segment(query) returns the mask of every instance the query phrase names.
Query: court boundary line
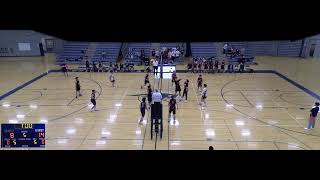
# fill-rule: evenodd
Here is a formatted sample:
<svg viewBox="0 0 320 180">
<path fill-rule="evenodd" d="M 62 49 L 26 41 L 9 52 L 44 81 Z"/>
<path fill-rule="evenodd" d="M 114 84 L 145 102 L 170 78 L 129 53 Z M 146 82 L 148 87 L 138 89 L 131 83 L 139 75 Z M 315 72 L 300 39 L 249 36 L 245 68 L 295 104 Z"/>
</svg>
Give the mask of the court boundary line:
<svg viewBox="0 0 320 180">
<path fill-rule="evenodd" d="M 274 70 L 255 70 L 252 72 L 243 72 L 243 74 L 255 74 L 253 73 L 262 74 L 264 73 L 269 74 L 275 74 L 279 77 L 285 80 L 299 89 L 313 97 L 317 99 L 318 100 L 320 100 L 320 95 L 319 95 L 307 88 L 298 83 L 282 74 Z M 51 73 L 56 72 L 61 72 L 61 70 L 48 70 L 48 71 L 43 73 L 15 88 L 0 96 L 0 101 L 15 93 L 20 90 L 29 85 L 42 78 Z M 189 71 L 185 70 L 177 70 L 177 72 L 182 73 L 186 73 Z M 72 69 L 69 71 L 73 72 L 78 70 L 80 69 Z M 240 72 L 235 72 L 233 73 L 237 73 L 241 74 Z M 140 72 L 135 72 L 138 73 L 142 73 Z M 229 74 L 227 73 L 222 73 L 225 74 Z"/>
</svg>

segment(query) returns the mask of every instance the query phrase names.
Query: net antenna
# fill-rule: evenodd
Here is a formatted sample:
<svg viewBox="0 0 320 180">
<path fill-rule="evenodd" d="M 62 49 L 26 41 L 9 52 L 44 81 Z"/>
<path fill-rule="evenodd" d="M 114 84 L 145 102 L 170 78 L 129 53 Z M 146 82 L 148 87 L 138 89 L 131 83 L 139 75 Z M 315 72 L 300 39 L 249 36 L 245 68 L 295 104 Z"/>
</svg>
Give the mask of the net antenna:
<svg viewBox="0 0 320 180">
<path fill-rule="evenodd" d="M 163 72 L 163 54 L 161 50 L 160 57 L 160 88 L 159 85 L 158 83 L 158 88 L 159 86 L 158 90 L 159 89 L 161 94 L 162 90 L 162 86 Z"/>
</svg>

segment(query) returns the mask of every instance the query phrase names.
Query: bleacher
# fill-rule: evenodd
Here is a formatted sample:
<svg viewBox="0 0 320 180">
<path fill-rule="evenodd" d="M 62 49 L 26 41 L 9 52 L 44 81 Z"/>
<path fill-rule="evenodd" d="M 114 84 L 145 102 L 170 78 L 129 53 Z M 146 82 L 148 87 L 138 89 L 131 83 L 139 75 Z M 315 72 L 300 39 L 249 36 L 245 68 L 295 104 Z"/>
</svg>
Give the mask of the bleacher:
<svg viewBox="0 0 320 180">
<path fill-rule="evenodd" d="M 128 43 L 128 49 L 131 49 L 135 51 L 136 52 L 137 50 L 140 54 L 141 49 L 143 49 L 145 54 L 145 57 L 150 57 L 151 53 L 151 43 Z M 141 62 L 140 58 L 135 56 L 136 55 L 133 55 L 133 59 L 130 59 L 128 55 L 127 54 L 125 58 L 126 62 L 132 63 L 136 65 L 140 65 L 141 63 Z"/>
<path fill-rule="evenodd" d="M 85 42 L 66 42 L 64 45 L 63 52 L 62 52 L 57 55 L 57 59 L 56 63 L 58 64 L 62 64 L 66 63 L 71 64 L 77 64 L 82 63 L 81 59 L 83 56 L 82 50 L 83 51 L 87 49 L 89 45 L 89 43 Z M 68 61 L 65 60 L 68 59 Z"/>
<path fill-rule="evenodd" d="M 209 58 L 213 56 L 217 57 L 217 51 L 214 43 L 191 43 L 191 49 L 193 58 L 194 57 L 200 57 Z"/>
<path fill-rule="evenodd" d="M 273 49 L 274 43 L 275 42 L 269 41 L 259 41 L 255 42 L 249 42 L 247 48 L 248 46 L 248 50 L 251 50 L 253 53 L 253 55 L 271 55 L 269 56 L 273 55 L 274 47 Z"/>
<path fill-rule="evenodd" d="M 118 57 L 120 51 L 121 43 L 113 42 L 109 42 L 111 43 L 97 43 L 96 49 L 94 54 L 91 60 L 93 62 L 94 62 L 98 63 L 99 61 L 103 63 L 111 63 L 109 62 L 115 63 Z M 106 53 L 106 58 L 102 58 L 102 52 L 105 51 Z"/>
<path fill-rule="evenodd" d="M 297 40 L 299 41 L 280 41 L 278 45 L 278 50 L 277 54 L 278 56 L 295 57 L 299 57 L 300 53 L 301 46 L 302 42 L 302 40 Z"/>
</svg>

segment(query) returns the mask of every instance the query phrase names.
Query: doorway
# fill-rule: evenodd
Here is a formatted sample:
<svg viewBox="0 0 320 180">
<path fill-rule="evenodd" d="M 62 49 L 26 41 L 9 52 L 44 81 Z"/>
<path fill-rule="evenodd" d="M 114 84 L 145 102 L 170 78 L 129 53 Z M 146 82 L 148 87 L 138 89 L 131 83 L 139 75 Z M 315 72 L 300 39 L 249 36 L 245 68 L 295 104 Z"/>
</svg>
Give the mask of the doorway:
<svg viewBox="0 0 320 180">
<path fill-rule="evenodd" d="M 315 48 L 316 44 L 311 44 L 309 54 L 310 57 L 313 57 L 314 55 Z"/>
</svg>

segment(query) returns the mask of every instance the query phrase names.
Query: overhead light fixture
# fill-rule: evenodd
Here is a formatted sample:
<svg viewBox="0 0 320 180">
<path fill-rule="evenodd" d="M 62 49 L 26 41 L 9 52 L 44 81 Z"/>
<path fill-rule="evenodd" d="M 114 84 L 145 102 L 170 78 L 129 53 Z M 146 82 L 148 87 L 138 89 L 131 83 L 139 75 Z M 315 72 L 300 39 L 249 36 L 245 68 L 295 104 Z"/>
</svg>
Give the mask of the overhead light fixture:
<svg viewBox="0 0 320 180">
<path fill-rule="evenodd" d="M 105 145 L 106 143 L 106 141 L 104 140 L 97 140 L 96 143 L 96 145 Z"/>
<path fill-rule="evenodd" d="M 33 109 L 37 109 L 39 107 L 36 105 L 30 105 L 29 107 Z"/>
<path fill-rule="evenodd" d="M 7 103 L 2 104 L 3 107 L 10 107 L 11 105 Z"/>
<path fill-rule="evenodd" d="M 215 136 L 215 131 L 212 129 L 206 129 L 206 136 L 213 137 L 211 136 Z"/>
<path fill-rule="evenodd" d="M 25 115 L 23 114 L 17 114 L 16 117 L 20 119 L 26 118 L 25 117 Z"/>
<path fill-rule="evenodd" d="M 11 124 L 17 124 L 19 122 L 15 119 L 10 119 L 8 122 Z"/>
<path fill-rule="evenodd" d="M 234 105 L 232 104 L 226 104 L 226 107 L 231 108 L 229 107 L 234 107 Z"/>
<path fill-rule="evenodd" d="M 238 126 L 244 126 L 244 121 L 235 121 L 235 124 Z"/>
</svg>

